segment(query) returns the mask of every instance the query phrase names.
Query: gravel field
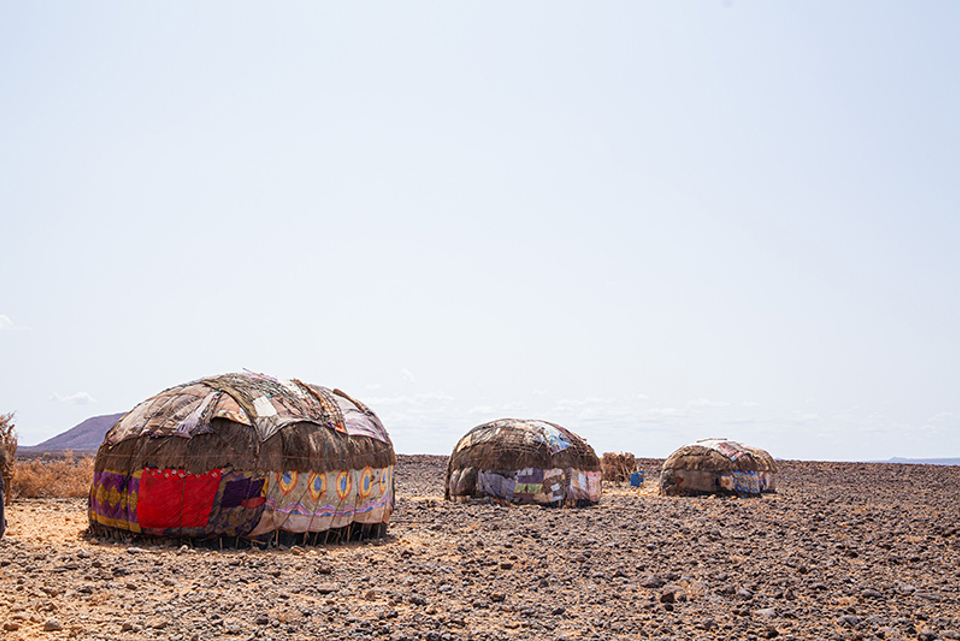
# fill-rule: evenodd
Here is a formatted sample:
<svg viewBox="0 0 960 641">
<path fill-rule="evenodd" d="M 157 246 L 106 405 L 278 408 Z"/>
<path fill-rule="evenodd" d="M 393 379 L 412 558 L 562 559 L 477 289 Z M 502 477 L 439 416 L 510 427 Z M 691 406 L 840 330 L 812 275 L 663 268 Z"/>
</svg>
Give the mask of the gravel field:
<svg viewBox="0 0 960 641">
<path fill-rule="evenodd" d="M 362 639 L 447 641 L 457 639 L 960 639 L 960 467 L 806 462 L 782 462 L 778 493 L 760 498 L 667 498 L 655 494 L 660 460 L 641 459 L 647 480 L 643 488 L 605 487 L 601 505 L 583 510 L 449 503 L 442 500 L 446 457 L 401 456 L 397 471 L 398 508 L 386 539 L 322 547 L 257 550 L 218 550 L 132 541 L 123 544 L 85 539 L 86 514 L 83 500 L 23 500 L 8 506 L 9 533 L 0 540 L 0 637 L 7 639 L 170 639 L 175 640 Z"/>
</svg>

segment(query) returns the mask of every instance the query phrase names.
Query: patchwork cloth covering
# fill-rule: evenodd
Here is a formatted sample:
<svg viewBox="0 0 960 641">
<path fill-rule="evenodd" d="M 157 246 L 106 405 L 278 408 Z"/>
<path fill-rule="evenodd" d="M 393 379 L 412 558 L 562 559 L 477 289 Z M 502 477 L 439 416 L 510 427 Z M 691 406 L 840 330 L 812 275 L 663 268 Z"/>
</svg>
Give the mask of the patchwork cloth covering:
<svg viewBox="0 0 960 641">
<path fill-rule="evenodd" d="M 459 440 L 450 458 L 445 489 L 446 498 L 453 500 L 487 497 L 506 502 L 523 504 L 562 505 L 591 504 L 599 501 L 602 487 L 602 474 L 598 457 L 582 437 L 558 425 L 540 420 L 500 419 L 474 428 Z"/>
<path fill-rule="evenodd" d="M 354 524 L 387 524 L 394 508 L 393 472 L 396 459 L 387 431 L 369 408 L 338 390 L 251 373 L 211 377 L 170 388 L 134 407 L 108 433 L 98 453 L 87 513 L 93 526 L 161 536 L 194 537 L 264 537 L 277 530 L 296 533 L 321 532 Z"/>
<path fill-rule="evenodd" d="M 762 493 L 775 491 L 776 463 L 769 453 L 757 447 L 746 446 L 728 439 L 711 438 L 696 441 L 677 450 L 664 463 L 660 477 L 660 490 L 662 494 L 734 493 L 740 495 L 758 495 Z"/>
</svg>

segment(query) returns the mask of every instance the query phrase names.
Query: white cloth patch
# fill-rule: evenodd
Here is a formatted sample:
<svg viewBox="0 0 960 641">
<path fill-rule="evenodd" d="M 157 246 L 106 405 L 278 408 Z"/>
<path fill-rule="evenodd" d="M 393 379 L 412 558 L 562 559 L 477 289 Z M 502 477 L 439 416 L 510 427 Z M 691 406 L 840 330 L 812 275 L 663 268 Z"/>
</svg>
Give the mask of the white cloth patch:
<svg viewBox="0 0 960 641">
<path fill-rule="evenodd" d="M 253 404 L 258 416 L 263 417 L 275 416 L 279 414 L 276 409 L 266 396 L 260 396 L 254 399 Z"/>
</svg>

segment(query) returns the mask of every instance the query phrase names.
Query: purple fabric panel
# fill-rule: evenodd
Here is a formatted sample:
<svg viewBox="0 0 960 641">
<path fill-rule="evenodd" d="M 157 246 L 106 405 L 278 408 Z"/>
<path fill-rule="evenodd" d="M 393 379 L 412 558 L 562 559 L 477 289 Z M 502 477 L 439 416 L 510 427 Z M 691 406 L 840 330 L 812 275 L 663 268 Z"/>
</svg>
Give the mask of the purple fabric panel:
<svg viewBox="0 0 960 641">
<path fill-rule="evenodd" d="M 139 492 L 140 479 L 112 472 L 104 471 L 95 473 L 94 485 L 99 490 L 94 494 L 91 507 L 98 514 L 106 518 L 115 519 L 136 523 L 135 510 L 128 509 L 130 495 L 137 496 Z M 102 496 L 119 498 L 112 506 L 109 501 L 102 503 L 97 499 Z"/>
<path fill-rule="evenodd" d="M 235 508 L 241 506 L 246 499 L 260 495 L 264 483 L 264 479 L 239 479 L 241 480 L 228 481 L 225 485 L 222 496 L 221 503 L 221 509 Z"/>
</svg>

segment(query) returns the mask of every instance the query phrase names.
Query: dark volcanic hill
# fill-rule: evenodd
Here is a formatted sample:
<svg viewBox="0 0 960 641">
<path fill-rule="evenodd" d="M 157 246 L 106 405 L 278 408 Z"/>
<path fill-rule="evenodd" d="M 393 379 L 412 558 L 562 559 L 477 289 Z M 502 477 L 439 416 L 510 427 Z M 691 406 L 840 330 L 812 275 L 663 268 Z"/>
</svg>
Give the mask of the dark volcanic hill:
<svg viewBox="0 0 960 641">
<path fill-rule="evenodd" d="M 91 417 L 70 429 L 35 446 L 22 446 L 17 449 L 19 454 L 34 454 L 69 451 L 78 452 L 93 452 L 97 450 L 102 442 L 107 431 L 122 417 L 123 413 Z"/>
</svg>

